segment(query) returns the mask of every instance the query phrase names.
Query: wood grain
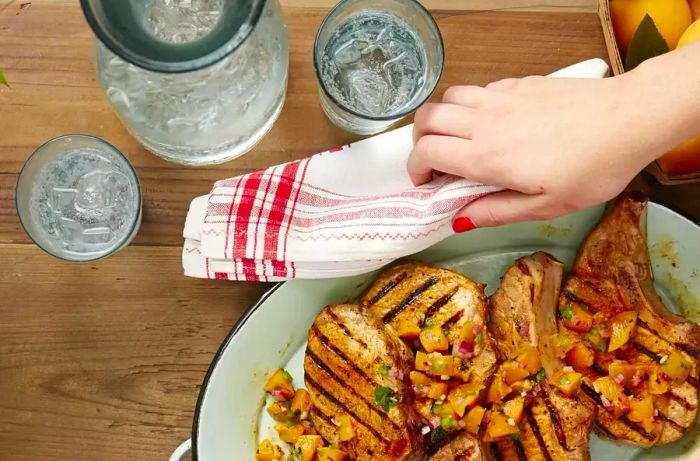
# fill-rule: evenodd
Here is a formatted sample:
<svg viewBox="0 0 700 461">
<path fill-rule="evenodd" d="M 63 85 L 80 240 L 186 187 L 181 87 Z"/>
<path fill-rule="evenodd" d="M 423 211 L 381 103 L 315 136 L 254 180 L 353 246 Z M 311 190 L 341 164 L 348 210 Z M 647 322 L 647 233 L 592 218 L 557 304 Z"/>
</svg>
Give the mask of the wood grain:
<svg viewBox="0 0 700 461">
<path fill-rule="evenodd" d="M 283 0 L 290 40 L 290 83 L 284 112 L 271 133 L 250 154 L 221 166 L 195 169 L 168 164 L 142 149 L 124 130 L 97 86 L 92 55 L 92 37 L 75 0 L 35 0 L 21 11 L 20 5 L 28 0 L 0 1 L 0 68 L 4 69 L 12 88 L 0 87 L 0 311 L 0 458 L 10 460 L 164 460 L 178 443 L 188 437 L 198 389 L 214 352 L 241 312 L 267 289 L 266 285 L 194 280 L 183 277 L 180 262 L 180 235 L 187 207 L 193 196 L 207 192 L 214 180 L 294 159 L 355 139 L 329 124 L 320 111 L 310 49 L 316 29 L 333 0 Z M 32 245 L 20 227 L 14 209 L 14 187 L 18 171 L 31 152 L 48 138 L 71 132 L 86 132 L 107 138 L 125 152 L 137 168 L 144 190 L 144 223 L 135 244 L 114 256 L 93 264 L 69 264 L 51 258 Z M 450 85 L 462 83 L 482 84 L 504 77 L 546 73 L 576 61 L 606 54 L 593 0 L 431 0 L 424 3 L 433 8 L 446 42 L 447 65 L 436 98 Z M 700 217 L 700 187 L 659 188 L 642 179 L 640 184 L 686 213 Z"/>
</svg>

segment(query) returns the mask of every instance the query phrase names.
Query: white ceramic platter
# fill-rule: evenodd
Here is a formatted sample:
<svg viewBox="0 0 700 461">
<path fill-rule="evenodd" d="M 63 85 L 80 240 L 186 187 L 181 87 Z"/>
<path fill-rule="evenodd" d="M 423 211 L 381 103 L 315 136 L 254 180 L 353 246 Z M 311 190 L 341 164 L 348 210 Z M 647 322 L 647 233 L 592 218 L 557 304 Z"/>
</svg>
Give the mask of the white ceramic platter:
<svg viewBox="0 0 700 461">
<path fill-rule="evenodd" d="M 303 387 L 303 371 L 302 362 L 307 332 L 319 311 L 326 305 L 355 299 L 376 273 L 333 280 L 295 280 L 276 286 L 248 311 L 233 329 L 214 358 L 201 390 L 193 425 L 193 459 L 201 461 L 253 461 L 256 444 L 260 438 L 273 437 L 272 420 L 261 410 L 264 404 L 263 385 L 268 374 L 281 366 L 287 368 L 295 378 L 294 387 Z M 570 265 L 581 242 L 597 222 L 602 212 L 601 206 L 546 222 L 531 222 L 491 229 L 482 229 L 452 237 L 412 258 L 462 272 L 474 280 L 487 284 L 487 294 L 491 294 L 498 286 L 500 276 L 516 258 L 537 250 L 545 250 Z M 669 307 L 696 322 L 700 322 L 700 228 L 680 215 L 656 204 L 650 204 L 648 216 L 648 237 L 657 288 Z M 675 444 L 647 450 L 623 446 L 593 436 L 592 457 L 594 461 L 671 460 L 700 460 L 700 435 L 697 427 L 683 439 Z"/>
</svg>

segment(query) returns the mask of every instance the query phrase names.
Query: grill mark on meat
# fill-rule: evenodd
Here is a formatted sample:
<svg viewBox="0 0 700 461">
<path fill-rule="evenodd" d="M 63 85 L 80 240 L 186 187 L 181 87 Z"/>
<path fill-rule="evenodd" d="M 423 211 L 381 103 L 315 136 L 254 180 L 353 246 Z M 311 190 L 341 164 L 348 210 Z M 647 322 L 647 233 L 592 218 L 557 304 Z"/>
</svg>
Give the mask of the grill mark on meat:
<svg viewBox="0 0 700 461">
<path fill-rule="evenodd" d="M 586 307 L 590 312 L 595 313 L 599 311 L 591 305 L 585 302 L 580 298 L 570 291 L 567 290 L 563 292 L 563 296 L 570 301 L 581 305 Z"/>
<path fill-rule="evenodd" d="M 434 455 L 442 448 L 450 443 L 460 435 L 460 431 L 452 431 L 447 433 L 435 443 L 431 444 L 427 447 L 426 454 L 428 458 L 432 457 Z"/>
<path fill-rule="evenodd" d="M 472 445 L 471 447 L 465 449 L 455 455 L 455 461 L 467 461 L 473 456 L 475 449 Z"/>
<path fill-rule="evenodd" d="M 598 374 L 603 376 L 607 375 L 607 373 L 601 365 L 596 362 L 595 361 L 591 367 L 592 371 L 593 371 Z"/>
<path fill-rule="evenodd" d="M 649 357 L 653 360 L 657 362 L 661 361 L 661 357 L 643 345 L 637 342 L 633 342 L 634 347 L 638 349 L 641 352 Z"/>
<path fill-rule="evenodd" d="M 358 338 L 351 333 L 349 329 L 344 323 L 331 308 L 326 311 L 333 321 L 345 334 L 347 336 L 365 348 L 367 348 L 367 345 L 362 339 Z M 315 330 L 318 328 L 314 326 Z"/>
<path fill-rule="evenodd" d="M 693 349 L 690 345 L 679 343 L 670 343 L 676 348 L 684 351 L 693 357 L 697 357 L 697 356 L 700 351 L 697 349 Z M 666 340 L 662 334 L 654 329 L 648 324 L 642 320 L 638 318 L 637 323 L 638 327 L 641 327 L 647 330 L 652 334 L 656 336 L 666 342 L 671 342 Z"/>
<path fill-rule="evenodd" d="M 694 387 L 697 388 L 700 386 L 700 383 L 697 378 L 691 377 L 693 376 L 688 376 L 686 381 Z"/>
<path fill-rule="evenodd" d="M 318 418 L 323 420 L 327 423 L 332 426 L 335 426 L 331 417 L 322 412 L 321 410 L 316 407 L 312 407 L 310 414 Z"/>
<path fill-rule="evenodd" d="M 626 415 L 622 415 L 618 420 L 628 426 L 632 430 L 636 432 L 646 439 L 653 442 L 656 441 L 656 436 L 648 432 L 640 425 L 636 423 L 631 421 Z M 607 408 L 603 404 L 600 396 L 595 390 L 584 383 L 582 383 L 581 388 L 598 406 L 602 407 L 602 411 L 607 411 Z"/>
<path fill-rule="evenodd" d="M 446 305 L 456 293 L 460 287 L 455 287 L 451 292 L 441 297 L 432 304 L 426 311 L 425 318 L 426 320 L 430 318 L 439 311 L 442 307 Z"/>
<path fill-rule="evenodd" d="M 391 310 L 383 316 L 382 321 L 386 324 L 390 323 L 392 320 L 402 312 L 420 296 L 421 294 L 439 281 L 438 277 L 432 276 L 426 280 L 423 284 L 414 290 L 402 301 Z"/>
<path fill-rule="evenodd" d="M 591 280 L 585 279 L 580 279 L 578 280 L 582 280 L 583 284 L 599 295 L 606 296 Z"/>
<path fill-rule="evenodd" d="M 540 431 L 536 419 L 535 419 L 530 406 L 526 406 L 525 412 L 527 421 L 538 443 L 540 450 L 547 461 L 553 461 L 553 460 L 547 448 L 546 444 Z"/>
<path fill-rule="evenodd" d="M 343 403 L 341 402 L 324 388 L 319 385 L 316 381 L 307 374 L 305 377 L 305 381 L 325 397 L 325 398 L 339 407 L 348 414 L 361 426 L 374 435 L 377 440 L 390 441 L 363 420 Z"/>
<path fill-rule="evenodd" d="M 530 277 L 531 273 L 528 266 L 527 265 L 522 259 L 517 259 L 516 264 L 519 270 L 526 276 Z"/>
<path fill-rule="evenodd" d="M 367 305 L 371 306 L 379 301 L 404 280 L 406 279 L 408 273 L 404 272 L 395 278 L 381 288 L 375 295 L 375 296 L 368 301 Z"/>
<path fill-rule="evenodd" d="M 565 450 L 569 450 L 564 432 L 564 431 L 559 413 L 552 403 L 546 390 L 543 390 L 542 398 L 549 413 L 550 417 L 552 421 L 556 436 L 559 443 Z"/>
<path fill-rule="evenodd" d="M 676 430 L 682 433 L 684 433 L 688 428 L 685 427 L 681 425 L 675 421 L 671 419 L 660 411 L 658 413 L 659 417 L 665 421 L 669 424 Z"/>
<path fill-rule="evenodd" d="M 386 417 L 385 420 L 397 431 L 403 430 L 390 418 L 388 416 L 384 410 L 376 406 L 375 402 L 358 393 L 352 386 L 348 386 L 346 381 L 342 380 L 339 376 L 312 351 L 307 351 L 307 355 L 311 358 L 315 365 L 326 373 L 335 381 L 349 391 L 353 395 L 367 403 L 370 409 Z M 351 412 L 343 404 L 343 408 L 349 413 Z"/>
<path fill-rule="evenodd" d="M 530 285 L 530 301 L 533 306 L 535 305 L 535 298 L 536 292 L 535 294 L 536 288 L 535 286 L 534 283 Z"/>
<path fill-rule="evenodd" d="M 606 427 L 599 423 L 597 425 L 596 423 L 596 428 L 601 432 L 607 437 L 614 440 L 618 438 L 617 437 L 609 431 Z"/>
<path fill-rule="evenodd" d="M 692 411 L 696 409 L 698 407 L 691 405 L 693 404 L 683 398 L 683 397 L 673 393 L 673 389 L 671 389 L 668 394 L 668 398 L 669 398 L 681 404 L 688 410 Z"/>
<path fill-rule="evenodd" d="M 520 461 L 527 461 L 527 457 L 522 444 L 520 440 L 518 439 L 513 439 L 513 442 Z"/>
<path fill-rule="evenodd" d="M 464 310 L 460 310 L 455 313 L 455 314 L 442 324 L 442 328 L 446 328 L 447 329 L 451 328 L 454 324 L 460 320 L 464 313 Z"/>
<path fill-rule="evenodd" d="M 380 385 L 377 383 L 368 375 L 342 351 L 330 342 L 329 338 L 322 334 L 316 325 L 314 325 L 311 330 L 313 335 L 319 340 L 324 347 L 333 353 L 352 368 L 357 373 L 365 379 L 369 383 L 374 386 Z M 311 351 L 310 352 L 315 357 L 319 357 Z"/>
</svg>

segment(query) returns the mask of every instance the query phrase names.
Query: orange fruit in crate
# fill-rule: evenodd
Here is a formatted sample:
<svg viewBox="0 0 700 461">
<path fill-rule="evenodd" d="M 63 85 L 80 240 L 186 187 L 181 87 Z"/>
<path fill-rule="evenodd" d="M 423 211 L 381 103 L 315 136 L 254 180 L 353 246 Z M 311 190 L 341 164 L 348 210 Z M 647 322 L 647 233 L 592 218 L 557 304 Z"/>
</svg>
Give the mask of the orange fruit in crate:
<svg viewBox="0 0 700 461">
<path fill-rule="evenodd" d="M 658 160 L 659 165 L 664 172 L 670 176 L 675 176 L 688 173 L 695 171 L 700 171 L 700 135 L 699 135 L 678 146 L 666 154 Z M 692 42 L 700 40 L 700 20 L 693 23 L 683 34 L 678 43 L 679 48 Z"/>
<path fill-rule="evenodd" d="M 692 22 L 692 18 L 690 6 L 687 0 L 610 0 L 610 12 L 614 30 L 619 48 L 623 55 L 631 42 L 640 23 L 647 14 L 651 17 L 660 33 L 667 43 L 670 49 L 675 49 L 679 39 Z"/>
<path fill-rule="evenodd" d="M 700 20 L 697 20 L 688 27 L 679 40 L 677 47 L 679 48 L 684 46 L 692 42 L 700 39 Z"/>
</svg>

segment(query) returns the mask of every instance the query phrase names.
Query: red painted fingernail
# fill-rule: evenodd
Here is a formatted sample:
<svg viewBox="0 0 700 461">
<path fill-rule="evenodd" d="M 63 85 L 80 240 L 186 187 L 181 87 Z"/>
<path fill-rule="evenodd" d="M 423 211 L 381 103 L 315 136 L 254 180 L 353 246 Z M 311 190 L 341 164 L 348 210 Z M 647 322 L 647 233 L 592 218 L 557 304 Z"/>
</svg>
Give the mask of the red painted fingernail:
<svg viewBox="0 0 700 461">
<path fill-rule="evenodd" d="M 461 217 L 454 220 L 452 224 L 454 232 L 459 233 L 467 232 L 476 228 L 477 227 L 473 221 L 468 217 Z"/>
</svg>

